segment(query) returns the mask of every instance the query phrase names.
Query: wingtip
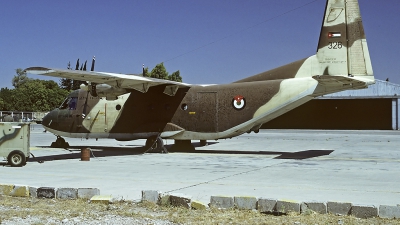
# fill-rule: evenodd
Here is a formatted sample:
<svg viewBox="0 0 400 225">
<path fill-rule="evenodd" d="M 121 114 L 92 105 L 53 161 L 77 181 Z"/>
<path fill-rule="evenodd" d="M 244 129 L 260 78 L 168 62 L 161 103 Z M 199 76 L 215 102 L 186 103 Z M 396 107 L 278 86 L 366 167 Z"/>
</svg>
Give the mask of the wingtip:
<svg viewBox="0 0 400 225">
<path fill-rule="evenodd" d="M 53 69 L 42 67 L 30 67 L 25 69 L 24 68 L 24 72 L 32 74 L 42 74 L 51 70 Z"/>
</svg>

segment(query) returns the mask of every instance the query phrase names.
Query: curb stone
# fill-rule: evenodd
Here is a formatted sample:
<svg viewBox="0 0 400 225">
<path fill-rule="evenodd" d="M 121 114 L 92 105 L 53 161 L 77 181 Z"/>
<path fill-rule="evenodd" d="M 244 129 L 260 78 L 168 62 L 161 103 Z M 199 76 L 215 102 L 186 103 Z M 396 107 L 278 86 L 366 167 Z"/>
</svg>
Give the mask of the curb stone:
<svg viewBox="0 0 400 225">
<path fill-rule="evenodd" d="M 307 210 L 310 210 L 317 213 L 322 214 L 326 214 L 327 212 L 327 204 L 323 202 L 304 202 L 302 203 L 301 204 L 301 212 L 302 214 L 307 212 Z"/>
<path fill-rule="evenodd" d="M 192 209 L 199 210 L 207 210 L 208 208 L 209 207 L 205 204 L 199 201 L 192 200 L 191 205 Z"/>
<path fill-rule="evenodd" d="M 185 194 L 175 193 L 171 193 L 170 196 L 170 202 L 172 206 L 179 207 L 183 207 L 189 209 L 191 208 L 191 204 L 192 200 L 191 201 L 191 196 L 183 195 Z"/>
<path fill-rule="evenodd" d="M 224 209 L 235 208 L 249 210 L 255 210 L 255 207 L 261 213 L 271 213 L 278 212 L 283 213 L 292 212 L 303 213 L 310 210 L 320 214 L 324 214 L 329 213 L 343 215 L 351 215 L 358 218 L 370 218 L 377 217 L 391 219 L 400 219 L 400 204 L 393 206 L 385 205 L 375 206 L 353 205 L 352 203 L 340 202 L 303 202 L 299 203 L 297 202 L 263 198 L 256 199 L 255 197 L 237 196 L 233 197 L 221 196 L 211 196 L 209 205 L 191 199 L 191 197 L 183 194 L 168 194 L 158 191 L 148 190 L 142 192 L 142 200 L 151 201 L 160 205 L 168 206 L 171 205 L 181 207 L 203 210 L 208 209 L 208 205 L 211 207 Z M 98 188 L 69 188 L 39 187 L 24 186 L 5 184 L 0 184 L 0 195 L 7 195 L 15 197 L 50 198 L 67 199 L 74 199 L 79 198 L 90 199 L 90 202 L 108 204 L 112 203 L 113 199 L 111 195 L 107 196 L 101 196 Z"/>
<path fill-rule="evenodd" d="M 229 209 L 234 207 L 234 201 L 232 197 L 222 196 L 211 196 L 209 206 L 215 208 Z"/>
<path fill-rule="evenodd" d="M 10 194 L 14 188 L 14 185 L 4 184 L 0 184 L 0 194 L 5 195 L 10 195 Z"/>
<path fill-rule="evenodd" d="M 351 215 L 356 217 L 359 218 L 367 219 L 368 218 L 378 217 L 378 208 L 374 206 L 373 206 L 354 205 L 353 205 L 351 209 Z"/>
<path fill-rule="evenodd" d="M 292 201 L 286 201 L 278 200 L 276 206 L 276 211 L 281 213 L 285 213 L 292 212 L 300 213 L 300 203 Z"/>
<path fill-rule="evenodd" d="M 90 200 L 90 203 L 96 203 L 109 204 L 112 200 L 112 196 L 110 195 L 97 195 L 93 196 Z"/>
<path fill-rule="evenodd" d="M 29 187 L 27 186 L 14 186 L 14 189 L 11 191 L 10 196 L 17 197 L 29 197 L 30 193 L 29 191 Z"/>
<path fill-rule="evenodd" d="M 234 199 L 234 204 L 237 209 L 248 210 L 252 210 L 257 208 L 257 199 L 256 197 L 244 196 L 235 196 Z"/>
<path fill-rule="evenodd" d="M 350 214 L 351 206 L 352 208 L 352 203 L 336 202 L 328 202 L 327 205 L 327 212 L 333 214 L 348 215 Z"/>
<path fill-rule="evenodd" d="M 58 188 L 56 192 L 56 198 L 59 199 L 77 199 L 78 194 L 78 190 L 75 188 Z"/>
<path fill-rule="evenodd" d="M 395 206 L 381 205 L 379 207 L 378 213 L 379 211 L 379 217 L 383 218 L 394 219 L 394 218 L 399 219 L 400 217 L 400 205 Z"/>
<path fill-rule="evenodd" d="M 29 196 L 33 198 L 37 198 L 37 191 L 38 187 L 31 187 L 30 185 L 29 190 Z"/>
<path fill-rule="evenodd" d="M 271 213 L 276 211 L 276 206 L 277 200 L 275 199 L 273 199 L 259 198 L 257 204 L 257 209 L 262 213 Z"/>
<path fill-rule="evenodd" d="M 41 187 L 37 189 L 37 197 L 40 198 L 55 198 L 55 188 L 53 187 Z"/>
<path fill-rule="evenodd" d="M 97 188 L 78 188 L 77 195 L 78 198 L 85 199 L 91 199 L 92 197 L 96 195 L 100 195 L 100 190 Z"/>
<path fill-rule="evenodd" d="M 155 203 L 157 203 L 159 199 L 160 192 L 155 190 L 142 190 L 142 196 L 141 201 L 145 201 Z"/>
</svg>

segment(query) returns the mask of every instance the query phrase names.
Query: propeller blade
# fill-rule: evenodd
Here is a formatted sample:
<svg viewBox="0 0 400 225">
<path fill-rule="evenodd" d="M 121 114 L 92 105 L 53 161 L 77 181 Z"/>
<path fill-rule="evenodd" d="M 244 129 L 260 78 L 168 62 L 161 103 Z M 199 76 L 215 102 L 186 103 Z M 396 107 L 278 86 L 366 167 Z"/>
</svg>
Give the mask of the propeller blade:
<svg viewBox="0 0 400 225">
<path fill-rule="evenodd" d="M 79 61 L 79 57 L 76 64 L 76 66 L 75 70 L 79 70 L 79 63 L 80 65 Z"/>
<path fill-rule="evenodd" d="M 91 71 L 94 71 L 95 61 L 95 56 L 93 56 L 91 68 Z"/>
<path fill-rule="evenodd" d="M 87 60 L 86 60 L 83 67 L 83 71 L 86 71 L 87 64 Z"/>
<path fill-rule="evenodd" d="M 83 70 L 83 63 L 80 68 L 80 70 Z"/>
</svg>

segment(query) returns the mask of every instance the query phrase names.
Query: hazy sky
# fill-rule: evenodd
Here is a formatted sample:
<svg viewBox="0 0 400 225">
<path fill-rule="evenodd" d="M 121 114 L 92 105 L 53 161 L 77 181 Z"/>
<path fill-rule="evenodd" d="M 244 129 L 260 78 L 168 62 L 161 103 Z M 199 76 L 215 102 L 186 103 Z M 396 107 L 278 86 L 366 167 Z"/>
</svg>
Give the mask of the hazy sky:
<svg viewBox="0 0 400 225">
<path fill-rule="evenodd" d="M 66 69 L 69 60 L 74 67 L 77 58 L 90 61 L 94 54 L 97 58 L 95 71 L 125 73 L 141 73 L 142 64 L 152 69 L 156 64 L 162 62 L 170 73 L 180 70 L 184 82 L 195 84 L 213 83 L 217 84 L 231 82 L 315 54 L 326 0 L 142 0 L 94 1 L 71 0 L 67 1 L 43 0 L 32 1 L 20 0 L 0 0 L 0 72 L 1 80 L 0 87 L 12 87 L 11 81 L 16 69 L 37 66 Z M 400 0 L 359 0 L 373 66 L 375 77 L 383 80 L 389 77 L 390 81 L 400 84 Z M 48 79 L 48 77 L 28 75 L 33 78 Z"/>
</svg>

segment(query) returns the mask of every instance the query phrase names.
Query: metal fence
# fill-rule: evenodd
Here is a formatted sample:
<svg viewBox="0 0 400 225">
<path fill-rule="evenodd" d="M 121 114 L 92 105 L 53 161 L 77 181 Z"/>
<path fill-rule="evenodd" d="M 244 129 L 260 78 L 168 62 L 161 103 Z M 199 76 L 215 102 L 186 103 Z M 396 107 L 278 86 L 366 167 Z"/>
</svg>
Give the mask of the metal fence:
<svg viewBox="0 0 400 225">
<path fill-rule="evenodd" d="M 30 122 L 41 121 L 44 116 L 45 116 L 46 112 L 31 112 L 13 111 L 0 111 L 0 122 L 10 122 L 11 119 L 14 122 Z"/>
</svg>

